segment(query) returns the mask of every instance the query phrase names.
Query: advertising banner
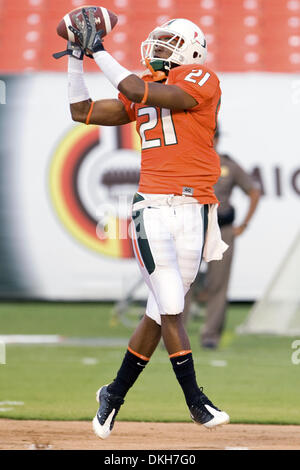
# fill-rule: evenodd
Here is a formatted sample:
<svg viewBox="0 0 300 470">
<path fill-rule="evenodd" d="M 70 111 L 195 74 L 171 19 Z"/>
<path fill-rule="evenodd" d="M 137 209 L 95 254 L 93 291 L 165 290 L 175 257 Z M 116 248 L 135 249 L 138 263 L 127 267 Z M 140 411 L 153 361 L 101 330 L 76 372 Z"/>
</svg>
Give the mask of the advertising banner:
<svg viewBox="0 0 300 470">
<path fill-rule="evenodd" d="M 58 73 L 41 73 L 18 76 L 0 76 L 6 95 L 1 97 L 0 194 L 0 297 L 29 298 L 56 300 L 112 300 L 121 298 L 140 277 L 128 234 L 130 202 L 138 184 L 140 164 L 140 141 L 133 124 L 117 127 L 88 125 L 72 122 L 67 97 L 67 75 Z M 261 185 L 263 195 L 249 227 L 237 241 L 229 293 L 231 300 L 254 300 L 261 296 L 274 271 L 285 255 L 300 226 L 300 188 L 299 125 L 300 97 L 296 92 L 300 77 L 294 75 L 254 74 L 220 74 L 222 93 L 222 104 L 219 116 L 221 136 L 218 150 L 229 154 L 247 171 L 255 174 Z M 92 99 L 117 98 L 117 92 L 101 73 L 85 76 Z M 239 190 L 234 190 L 233 201 L 239 223 L 247 210 L 248 198 Z M 145 298 L 148 289 L 142 285 L 136 292 L 136 297 Z"/>
</svg>

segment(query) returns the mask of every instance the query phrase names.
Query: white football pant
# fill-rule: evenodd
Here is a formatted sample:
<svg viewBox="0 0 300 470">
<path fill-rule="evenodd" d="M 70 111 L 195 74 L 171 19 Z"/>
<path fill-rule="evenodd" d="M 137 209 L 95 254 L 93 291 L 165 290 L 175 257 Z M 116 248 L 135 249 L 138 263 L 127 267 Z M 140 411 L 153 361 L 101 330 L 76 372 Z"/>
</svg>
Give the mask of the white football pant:
<svg viewBox="0 0 300 470">
<path fill-rule="evenodd" d="M 135 255 L 143 276 L 150 290 L 145 314 L 161 326 L 161 315 L 174 315 L 183 312 L 184 306 L 184 298 L 192 283 L 197 275 L 202 255 L 207 224 L 208 205 L 201 205 L 193 197 L 137 193 L 134 198 L 132 218 L 132 238 Z"/>
</svg>

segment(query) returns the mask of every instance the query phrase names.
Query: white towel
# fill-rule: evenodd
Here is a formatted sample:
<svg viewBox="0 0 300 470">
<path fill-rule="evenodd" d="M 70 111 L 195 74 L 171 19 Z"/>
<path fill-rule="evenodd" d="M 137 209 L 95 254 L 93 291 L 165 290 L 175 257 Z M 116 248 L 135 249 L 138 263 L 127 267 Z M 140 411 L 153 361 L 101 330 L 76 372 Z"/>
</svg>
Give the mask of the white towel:
<svg viewBox="0 0 300 470">
<path fill-rule="evenodd" d="M 218 224 L 218 218 L 217 214 L 218 204 L 210 204 L 208 214 L 208 224 L 205 242 L 203 254 L 203 257 L 206 262 L 209 262 L 215 260 L 221 260 L 223 257 L 223 253 L 227 250 L 228 246 L 221 238 L 221 233 L 220 228 Z"/>
</svg>

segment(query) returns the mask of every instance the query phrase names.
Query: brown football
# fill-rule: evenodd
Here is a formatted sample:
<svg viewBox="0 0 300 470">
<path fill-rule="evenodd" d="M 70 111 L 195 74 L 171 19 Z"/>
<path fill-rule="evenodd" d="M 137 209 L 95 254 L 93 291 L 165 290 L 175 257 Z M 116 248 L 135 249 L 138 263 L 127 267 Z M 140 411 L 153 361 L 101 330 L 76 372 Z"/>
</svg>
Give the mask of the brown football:
<svg viewBox="0 0 300 470">
<path fill-rule="evenodd" d="M 57 34 L 63 38 L 76 44 L 80 45 L 77 38 L 69 28 L 71 25 L 75 28 L 77 28 L 75 21 L 76 15 L 79 21 L 83 21 L 82 8 L 88 9 L 93 8 L 95 13 L 95 19 L 97 31 L 103 30 L 103 34 L 102 37 L 106 36 L 114 27 L 117 24 L 118 18 L 114 13 L 107 9 L 103 7 L 93 6 L 89 5 L 85 5 L 80 8 L 75 9 L 65 15 L 58 25 L 57 28 Z"/>
</svg>

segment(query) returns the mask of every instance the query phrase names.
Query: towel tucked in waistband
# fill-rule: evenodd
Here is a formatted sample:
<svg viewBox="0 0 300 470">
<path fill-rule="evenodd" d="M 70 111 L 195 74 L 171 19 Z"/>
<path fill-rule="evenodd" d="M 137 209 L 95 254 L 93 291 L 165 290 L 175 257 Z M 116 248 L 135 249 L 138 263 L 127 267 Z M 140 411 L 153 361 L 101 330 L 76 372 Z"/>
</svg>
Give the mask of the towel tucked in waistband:
<svg viewBox="0 0 300 470">
<path fill-rule="evenodd" d="M 203 253 L 203 259 L 208 262 L 215 260 L 221 260 L 223 257 L 223 253 L 227 250 L 228 246 L 221 238 L 221 233 L 220 228 L 218 224 L 218 216 L 217 214 L 218 204 L 210 204 L 208 214 L 208 224 Z"/>
</svg>

